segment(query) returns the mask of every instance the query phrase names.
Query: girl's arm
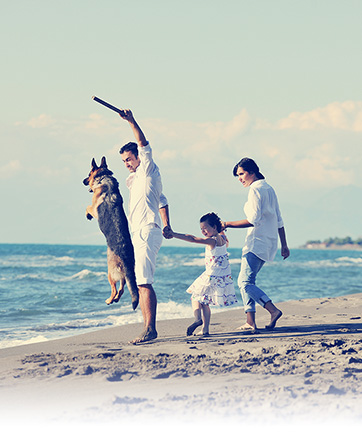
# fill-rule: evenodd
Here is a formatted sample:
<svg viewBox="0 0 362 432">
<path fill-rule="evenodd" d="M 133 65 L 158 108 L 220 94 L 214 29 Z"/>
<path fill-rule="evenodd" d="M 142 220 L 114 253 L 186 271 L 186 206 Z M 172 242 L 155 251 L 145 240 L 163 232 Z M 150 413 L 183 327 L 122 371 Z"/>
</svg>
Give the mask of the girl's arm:
<svg viewBox="0 0 362 432">
<path fill-rule="evenodd" d="M 224 231 L 222 231 L 219 233 L 221 237 L 225 240 L 226 244 L 227 249 L 229 246 L 229 241 Z"/>
<path fill-rule="evenodd" d="M 216 243 L 215 239 L 211 238 L 201 238 L 188 234 L 177 233 L 173 231 L 170 229 L 167 230 L 167 235 L 172 236 L 167 238 L 175 238 L 192 243 L 197 243 L 207 245 L 214 247 Z"/>
</svg>

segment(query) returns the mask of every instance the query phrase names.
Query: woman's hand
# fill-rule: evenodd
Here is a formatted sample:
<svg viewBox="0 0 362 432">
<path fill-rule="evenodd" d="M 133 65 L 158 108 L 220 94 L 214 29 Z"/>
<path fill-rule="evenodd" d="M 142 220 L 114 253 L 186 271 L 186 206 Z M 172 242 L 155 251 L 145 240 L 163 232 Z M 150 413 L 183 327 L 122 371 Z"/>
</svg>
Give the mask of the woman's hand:
<svg viewBox="0 0 362 432">
<path fill-rule="evenodd" d="M 288 247 L 286 246 L 282 246 L 281 250 L 281 254 L 284 260 L 290 256 L 290 251 Z"/>
</svg>

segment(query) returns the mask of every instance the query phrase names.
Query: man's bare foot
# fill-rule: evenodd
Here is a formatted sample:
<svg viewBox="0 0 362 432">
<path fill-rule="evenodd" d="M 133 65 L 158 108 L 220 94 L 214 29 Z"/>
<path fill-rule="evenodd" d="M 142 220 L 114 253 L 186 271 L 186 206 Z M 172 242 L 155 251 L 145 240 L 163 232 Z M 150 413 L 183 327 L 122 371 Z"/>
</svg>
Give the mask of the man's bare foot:
<svg viewBox="0 0 362 432">
<path fill-rule="evenodd" d="M 194 333 L 195 329 L 203 324 L 203 322 L 204 321 L 200 320 L 192 323 L 187 329 L 187 336 L 191 336 Z"/>
<path fill-rule="evenodd" d="M 248 323 L 246 323 L 244 324 L 236 329 L 236 330 L 245 331 L 254 331 L 256 330 L 256 326 L 253 326 Z"/>
<path fill-rule="evenodd" d="M 271 314 L 271 320 L 270 324 L 265 326 L 265 328 L 270 330 L 274 328 L 278 320 L 282 315 L 282 311 L 281 311 L 278 309 L 277 308 L 275 312 Z"/>
<path fill-rule="evenodd" d="M 139 337 L 129 342 L 132 344 L 144 343 L 152 340 L 157 338 L 158 335 L 156 330 L 154 329 L 146 329 Z"/>
</svg>

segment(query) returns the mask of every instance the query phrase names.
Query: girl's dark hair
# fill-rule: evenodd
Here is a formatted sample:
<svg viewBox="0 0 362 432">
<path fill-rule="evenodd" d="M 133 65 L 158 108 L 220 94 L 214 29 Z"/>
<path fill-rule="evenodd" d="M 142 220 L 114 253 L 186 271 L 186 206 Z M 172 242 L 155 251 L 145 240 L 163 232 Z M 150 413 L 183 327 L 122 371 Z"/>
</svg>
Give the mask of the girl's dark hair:
<svg viewBox="0 0 362 432">
<path fill-rule="evenodd" d="M 131 142 L 130 142 L 126 144 L 120 149 L 119 153 L 122 154 L 127 151 L 133 152 L 132 153 L 137 159 L 138 155 L 138 147 L 137 143 Z"/>
<path fill-rule="evenodd" d="M 207 222 L 212 228 L 214 225 L 219 233 L 223 230 L 222 229 L 221 221 L 217 214 L 213 213 L 208 213 L 204 215 L 200 218 L 200 223 L 203 222 Z"/>
<path fill-rule="evenodd" d="M 238 176 L 237 174 L 237 170 L 240 166 L 245 172 L 246 170 L 249 174 L 254 173 L 258 179 L 265 179 L 264 174 L 260 173 L 258 165 L 257 165 L 253 159 L 247 158 L 243 158 L 237 163 L 233 169 L 233 174 L 236 178 Z"/>
</svg>

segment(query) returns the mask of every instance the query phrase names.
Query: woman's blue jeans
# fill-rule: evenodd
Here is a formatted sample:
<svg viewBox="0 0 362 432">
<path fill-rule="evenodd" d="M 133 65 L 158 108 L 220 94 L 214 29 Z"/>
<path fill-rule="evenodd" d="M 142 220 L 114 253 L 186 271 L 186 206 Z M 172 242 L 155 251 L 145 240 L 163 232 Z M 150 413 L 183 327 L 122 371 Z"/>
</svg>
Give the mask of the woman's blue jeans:
<svg viewBox="0 0 362 432">
<path fill-rule="evenodd" d="M 245 312 L 256 312 L 256 303 L 257 303 L 264 307 L 267 302 L 271 301 L 269 297 L 259 288 L 255 284 L 257 274 L 261 269 L 265 262 L 251 252 L 249 252 L 241 257 L 241 267 L 238 279 L 238 284 L 244 305 Z"/>
</svg>

